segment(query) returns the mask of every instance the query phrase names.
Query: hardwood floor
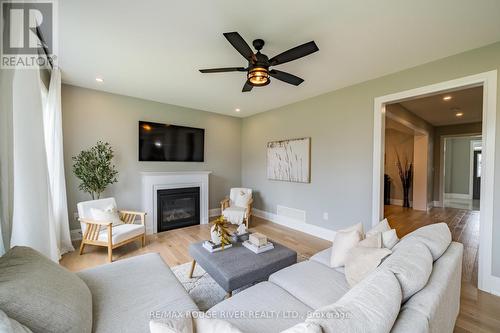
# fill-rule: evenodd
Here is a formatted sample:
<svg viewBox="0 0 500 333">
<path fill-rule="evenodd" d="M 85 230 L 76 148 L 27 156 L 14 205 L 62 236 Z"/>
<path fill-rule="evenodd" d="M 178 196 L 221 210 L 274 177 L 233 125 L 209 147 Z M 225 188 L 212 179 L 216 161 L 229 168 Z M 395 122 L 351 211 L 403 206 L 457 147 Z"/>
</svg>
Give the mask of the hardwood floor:
<svg viewBox="0 0 500 333">
<path fill-rule="evenodd" d="M 500 298 L 483 292 L 477 289 L 477 267 L 479 228 L 479 212 L 452 208 L 435 208 L 428 212 L 421 212 L 394 206 L 386 206 L 385 213 L 392 227 L 396 228 L 399 238 L 420 227 L 432 223 L 445 222 L 449 225 L 454 240 L 464 244 L 464 256 L 461 297 L 461 308 L 455 329 L 456 333 L 471 332 L 500 332 Z M 209 238 L 209 225 L 200 225 L 161 233 L 149 236 L 145 248 L 140 248 L 140 242 L 129 244 L 113 251 L 115 261 L 125 258 L 151 252 L 158 252 L 169 266 L 173 266 L 188 262 L 192 260 L 187 250 L 190 243 Z M 295 250 L 302 256 L 309 257 L 315 253 L 331 246 L 330 242 L 254 217 L 253 216 L 250 231 L 262 233 L 282 244 Z M 70 270 L 77 271 L 107 263 L 107 257 L 106 248 L 88 246 L 85 250 L 84 254 L 80 256 L 77 251 L 64 255 L 60 262 L 64 266 Z"/>
<path fill-rule="evenodd" d="M 132 243 L 113 250 L 113 255 L 114 261 L 146 253 L 158 252 L 169 266 L 174 266 L 188 262 L 192 260 L 188 253 L 188 245 L 197 241 L 205 240 L 210 238 L 209 225 L 198 225 L 169 231 L 147 236 L 147 245 L 143 248 L 140 247 L 140 242 Z M 297 251 L 302 256 L 309 257 L 318 252 L 331 246 L 331 242 L 326 241 L 252 216 L 250 227 L 250 232 L 260 232 L 282 244 Z M 77 251 L 72 252 L 64 255 L 60 262 L 60 264 L 72 271 L 78 271 L 107 263 L 107 255 L 106 248 L 101 248 L 93 246 L 86 246 L 84 254 L 80 256 Z M 235 226 L 231 227 L 235 230 Z"/>
<path fill-rule="evenodd" d="M 479 235 L 479 211 L 474 211 L 452 208 L 434 208 L 427 212 L 416 211 L 396 206 L 385 206 L 385 214 L 391 226 L 396 229 L 399 237 L 403 236 L 419 227 L 433 223 L 446 222 L 451 230 L 453 240 L 462 243 L 464 247 L 462 274 L 461 307 L 455 328 L 456 333 L 469 332 L 500 332 L 500 298 L 481 291 L 477 287 Z"/>
</svg>

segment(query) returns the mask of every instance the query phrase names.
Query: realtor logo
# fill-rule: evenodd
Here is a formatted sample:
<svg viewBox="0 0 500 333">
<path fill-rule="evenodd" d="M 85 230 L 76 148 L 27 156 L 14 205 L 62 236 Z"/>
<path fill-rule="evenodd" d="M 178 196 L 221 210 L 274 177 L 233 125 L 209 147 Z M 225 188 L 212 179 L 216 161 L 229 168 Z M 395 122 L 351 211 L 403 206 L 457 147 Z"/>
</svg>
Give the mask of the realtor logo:
<svg viewBox="0 0 500 333">
<path fill-rule="evenodd" d="M 45 66 L 52 66 L 55 60 L 54 43 L 55 38 L 54 33 L 54 1 L 28 1 L 18 2 L 14 1 L 0 0 L 1 6 L 2 33 L 1 68 L 37 68 Z"/>
</svg>

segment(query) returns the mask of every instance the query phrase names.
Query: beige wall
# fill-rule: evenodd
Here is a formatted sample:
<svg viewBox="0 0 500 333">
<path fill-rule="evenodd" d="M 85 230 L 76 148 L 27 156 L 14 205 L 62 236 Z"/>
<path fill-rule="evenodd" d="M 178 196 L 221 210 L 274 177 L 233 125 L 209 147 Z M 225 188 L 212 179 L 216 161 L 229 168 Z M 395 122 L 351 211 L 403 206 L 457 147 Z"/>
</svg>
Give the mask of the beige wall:
<svg viewBox="0 0 500 333">
<path fill-rule="evenodd" d="M 436 61 L 383 77 L 331 92 L 244 119 L 242 129 L 242 175 L 243 185 L 253 187 L 257 193 L 255 204 L 257 208 L 276 213 L 276 205 L 281 205 L 306 210 L 308 223 L 333 229 L 345 227 L 357 222 L 363 222 L 366 228 L 370 226 L 372 202 L 373 146 L 373 112 L 374 98 L 385 95 L 492 70 L 497 70 L 500 66 L 500 42 L 492 45 Z M 266 158 L 265 148 L 267 141 L 306 136 L 310 136 L 312 140 L 312 180 L 310 184 L 302 184 L 268 181 L 265 174 Z M 500 240 L 500 177 L 496 177 L 493 232 L 496 240 Z M 493 262 L 495 274 L 500 276 L 500 241 L 494 241 Z M 497 149 L 495 174 L 500 174 L 500 149 Z M 496 146 L 500 148 L 500 120 L 497 124 Z M 322 219 L 322 212 L 329 212 L 330 217 L 328 221 Z M 497 104 L 497 114 L 500 119 L 500 104 Z M 332 75 L 336 72 L 331 68 Z"/>
<path fill-rule="evenodd" d="M 118 183 L 111 185 L 103 195 L 107 196 L 115 196 L 120 207 L 135 209 L 141 209 L 141 171 L 181 171 L 204 170 L 212 171 L 210 179 L 209 208 L 217 208 L 220 200 L 229 193 L 229 189 L 241 184 L 241 120 L 237 118 L 123 96 L 66 85 L 63 85 L 62 94 L 64 149 L 69 212 L 72 229 L 80 227 L 73 220 L 77 202 L 90 199 L 89 195 L 78 190 L 79 180 L 73 175 L 71 157 L 100 140 L 109 142 L 115 151 L 115 163 L 119 172 Z M 205 128 L 205 162 L 138 162 L 138 124 L 141 120 Z"/>
<path fill-rule="evenodd" d="M 385 134 L 385 174 L 389 175 L 391 179 L 391 185 L 390 198 L 396 200 L 403 200 L 403 193 L 402 186 L 397 165 L 397 159 L 396 150 L 399 155 L 401 162 L 404 165 L 406 158 L 411 162 L 413 161 L 414 147 L 414 135 L 396 130 L 392 129 L 386 129 Z M 410 202 L 412 199 L 412 189 L 410 189 Z"/>
</svg>

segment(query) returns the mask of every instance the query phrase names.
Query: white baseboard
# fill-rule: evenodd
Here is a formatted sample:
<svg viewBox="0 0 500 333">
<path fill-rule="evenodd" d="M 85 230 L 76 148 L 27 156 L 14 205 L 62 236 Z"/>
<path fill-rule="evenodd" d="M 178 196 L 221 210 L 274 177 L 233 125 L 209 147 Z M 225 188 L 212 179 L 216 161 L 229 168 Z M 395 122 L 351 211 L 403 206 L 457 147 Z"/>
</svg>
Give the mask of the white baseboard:
<svg viewBox="0 0 500 333">
<path fill-rule="evenodd" d="M 285 226 L 292 229 L 306 233 L 310 235 L 330 241 L 333 240 L 336 232 L 332 230 L 325 228 L 302 222 L 283 217 L 276 214 L 253 208 L 252 211 L 253 215 L 267 220 L 271 222 Z"/>
<path fill-rule="evenodd" d="M 472 199 L 471 195 L 469 194 L 451 193 L 445 193 L 444 196 L 445 199 Z"/>
<path fill-rule="evenodd" d="M 209 212 L 209 217 L 217 217 L 221 215 L 221 209 L 219 208 L 213 208 L 215 209 L 210 209 Z"/>
<path fill-rule="evenodd" d="M 82 236 L 81 229 L 73 229 L 71 230 L 70 231 L 70 236 L 72 241 L 82 240 Z"/>
</svg>

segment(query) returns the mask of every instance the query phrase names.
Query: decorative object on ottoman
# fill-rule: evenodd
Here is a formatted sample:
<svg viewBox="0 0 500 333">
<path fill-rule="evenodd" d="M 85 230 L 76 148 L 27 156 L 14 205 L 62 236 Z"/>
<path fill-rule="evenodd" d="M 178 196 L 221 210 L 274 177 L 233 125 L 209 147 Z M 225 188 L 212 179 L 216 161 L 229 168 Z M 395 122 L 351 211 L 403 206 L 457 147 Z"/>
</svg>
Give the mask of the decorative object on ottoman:
<svg viewBox="0 0 500 333">
<path fill-rule="evenodd" d="M 257 246 L 253 243 L 252 244 L 249 240 L 242 242 L 242 245 L 248 249 L 256 254 L 259 254 L 273 249 L 274 247 L 273 243 L 269 242 L 268 242 L 263 245 Z"/>
<path fill-rule="evenodd" d="M 241 242 L 245 241 L 249 239 L 249 233 L 246 226 L 243 224 L 241 224 L 237 229 L 236 236 L 237 234 L 238 240 L 238 241 L 242 241 Z"/>
<path fill-rule="evenodd" d="M 211 228 L 211 238 L 212 242 L 216 245 L 221 245 L 221 249 L 224 250 L 224 246 L 226 246 L 230 244 L 229 234 L 228 230 L 228 226 L 227 222 L 223 216 L 218 217 L 213 223 L 213 225 Z"/>
<path fill-rule="evenodd" d="M 258 233 L 253 233 L 249 235 L 249 242 L 253 244 L 258 247 L 261 246 L 263 246 L 267 244 L 267 238 L 265 235 Z"/>
</svg>

